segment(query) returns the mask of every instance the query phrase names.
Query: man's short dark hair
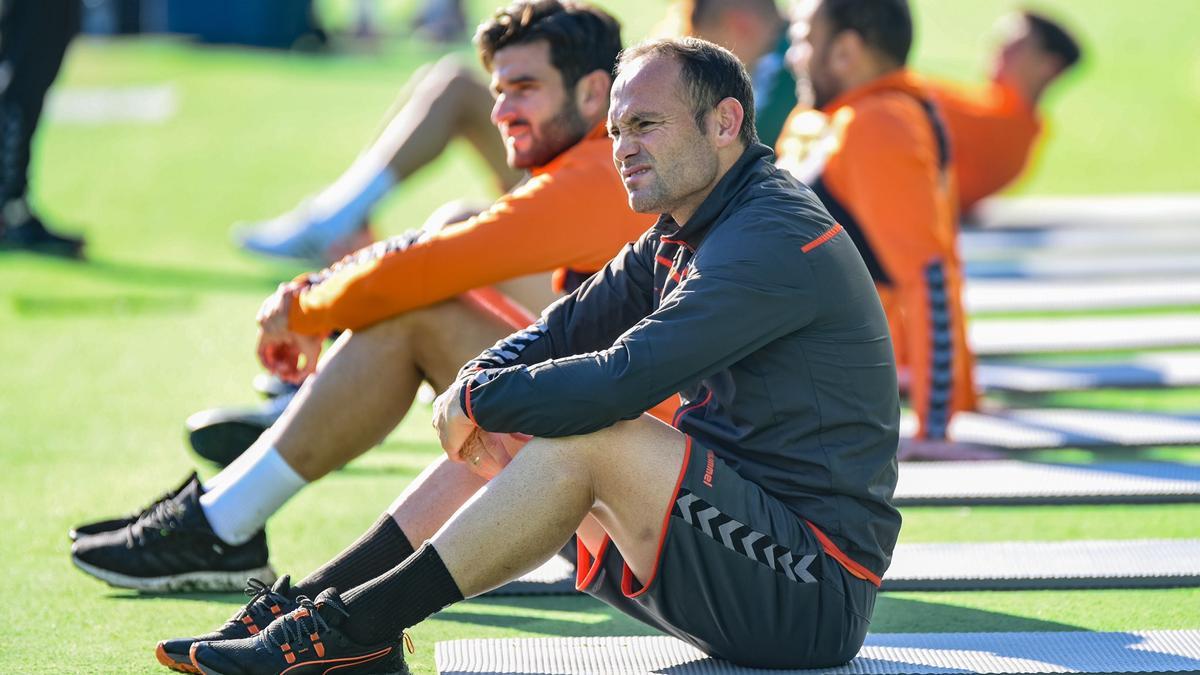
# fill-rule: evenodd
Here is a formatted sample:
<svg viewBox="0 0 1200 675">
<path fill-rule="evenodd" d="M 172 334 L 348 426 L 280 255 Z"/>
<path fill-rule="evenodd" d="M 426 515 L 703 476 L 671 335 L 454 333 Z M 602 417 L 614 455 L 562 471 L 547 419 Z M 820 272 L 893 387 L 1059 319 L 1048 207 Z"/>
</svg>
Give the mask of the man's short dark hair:
<svg viewBox="0 0 1200 675">
<path fill-rule="evenodd" d="M 560 72 L 566 89 L 571 90 L 582 77 L 598 69 L 612 75 L 621 46 L 620 24 L 605 11 L 580 3 L 556 0 L 518 0 L 509 6 L 499 9 L 493 17 L 478 28 L 474 41 L 483 64 L 490 72 L 496 52 L 506 47 L 543 41 L 549 44 L 551 64 Z"/>
<path fill-rule="evenodd" d="M 682 8 L 687 24 L 687 31 L 692 34 L 699 26 L 708 24 L 720 18 L 723 11 L 733 8 L 738 8 L 752 11 L 765 18 L 772 18 L 779 21 L 783 21 L 775 0 L 684 0 Z"/>
<path fill-rule="evenodd" d="M 1045 15 L 1032 11 L 1026 10 L 1021 12 L 1022 17 L 1027 23 L 1031 32 L 1035 37 L 1043 51 L 1058 57 L 1062 63 L 1062 70 L 1067 70 L 1076 64 L 1081 58 L 1081 49 L 1077 41 L 1064 26 Z"/>
<path fill-rule="evenodd" d="M 819 11 L 830 21 L 833 36 L 847 30 L 858 33 L 866 45 L 900 65 L 906 64 L 913 40 L 913 25 L 908 0 L 823 0 Z"/>
<path fill-rule="evenodd" d="M 728 50 L 713 43 L 696 38 L 685 37 L 649 41 L 622 51 L 617 68 L 618 74 L 631 63 L 648 56 L 672 58 L 681 64 L 681 78 L 687 95 L 692 105 L 697 126 L 703 131 L 705 119 L 721 100 L 734 97 L 741 105 L 745 113 L 738 137 L 747 145 L 758 143 L 758 137 L 755 125 L 754 98 L 750 77 L 742 63 Z"/>
</svg>

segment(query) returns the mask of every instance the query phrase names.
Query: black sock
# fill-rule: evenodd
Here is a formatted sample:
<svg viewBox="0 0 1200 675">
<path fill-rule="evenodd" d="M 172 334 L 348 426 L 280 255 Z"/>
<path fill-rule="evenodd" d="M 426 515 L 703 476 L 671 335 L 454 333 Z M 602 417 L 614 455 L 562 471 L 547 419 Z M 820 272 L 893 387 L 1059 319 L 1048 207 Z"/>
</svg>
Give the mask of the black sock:
<svg viewBox="0 0 1200 675">
<path fill-rule="evenodd" d="M 445 607 L 464 598 L 438 553 L 431 544 L 427 543 L 405 561 L 388 572 L 341 595 L 350 615 L 341 628 L 350 639 L 361 644 L 370 644 L 397 639 L 403 630 L 416 624 Z"/>
<path fill-rule="evenodd" d="M 341 590 L 351 589 L 375 578 L 391 569 L 411 555 L 414 549 L 401 529 L 389 513 L 385 513 L 366 532 L 334 559 L 310 574 L 292 588 L 296 594 L 315 598 L 321 591 L 331 587 Z"/>
</svg>

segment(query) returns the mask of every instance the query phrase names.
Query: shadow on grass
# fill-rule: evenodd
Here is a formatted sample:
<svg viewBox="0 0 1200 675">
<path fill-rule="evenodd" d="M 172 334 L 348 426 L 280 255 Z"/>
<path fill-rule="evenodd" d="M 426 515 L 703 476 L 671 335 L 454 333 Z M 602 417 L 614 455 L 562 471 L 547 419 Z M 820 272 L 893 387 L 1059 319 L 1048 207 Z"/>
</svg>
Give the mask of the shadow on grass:
<svg viewBox="0 0 1200 675">
<path fill-rule="evenodd" d="M 343 467 L 338 470 L 339 475 L 370 477 L 381 476 L 393 476 L 414 477 L 420 473 L 420 469 L 415 469 L 407 465 L 373 462 L 369 464 L 350 464 Z"/>
<path fill-rule="evenodd" d="M 158 314 L 179 314 L 191 312 L 197 305 L 196 297 L 192 295 L 170 296 L 155 296 L 131 294 L 118 295 L 86 296 L 40 296 L 20 295 L 12 297 L 13 307 L 18 315 L 34 318 L 73 318 L 83 316 L 101 317 Z"/>
<path fill-rule="evenodd" d="M 871 633 L 960 632 L 1021 632 L 1076 631 L 1085 629 L 1073 625 L 996 612 L 881 594 L 878 598 L 871 626 Z"/>
<path fill-rule="evenodd" d="M 438 621 L 459 623 L 510 630 L 539 635 L 568 637 L 626 635 L 660 635 L 660 632 L 587 595 L 580 594 L 567 596 L 506 596 L 490 598 L 479 598 L 452 607 L 436 615 Z"/>
<path fill-rule="evenodd" d="M 248 596 L 240 592 L 219 593 L 213 592 L 173 593 L 151 593 L 147 592 L 114 590 L 105 595 L 107 599 L 122 601 L 174 601 L 181 600 L 201 602 L 213 602 L 235 606 L 244 606 L 248 600 Z"/>
<path fill-rule="evenodd" d="M 224 291 L 257 291 L 266 294 L 273 292 L 279 282 L 291 277 L 280 269 L 262 273 L 250 273 L 169 265 L 157 265 L 115 260 L 92 260 L 79 269 L 90 275 L 113 281 L 154 286 L 158 288 L 169 287 L 193 290 Z"/>
</svg>

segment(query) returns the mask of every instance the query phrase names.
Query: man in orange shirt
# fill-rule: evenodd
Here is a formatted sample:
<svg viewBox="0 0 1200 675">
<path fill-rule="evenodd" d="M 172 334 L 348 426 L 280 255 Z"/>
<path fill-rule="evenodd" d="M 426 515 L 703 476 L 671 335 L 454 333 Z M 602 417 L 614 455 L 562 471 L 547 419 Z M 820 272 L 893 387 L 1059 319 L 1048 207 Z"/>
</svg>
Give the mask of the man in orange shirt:
<svg viewBox="0 0 1200 675">
<path fill-rule="evenodd" d="M 930 82 L 929 89 L 941 112 L 949 135 L 961 213 L 968 213 L 981 199 L 997 192 L 1013 181 L 1026 167 L 1033 147 L 1043 129 L 1037 106 L 1046 89 L 1080 60 L 1081 52 L 1078 42 L 1062 25 L 1043 15 L 1027 11 L 1006 18 L 1007 36 L 996 56 L 991 83 L 981 89 L 967 89 L 950 83 Z"/>
<path fill-rule="evenodd" d="M 503 138 L 510 166 L 531 170 L 531 178 L 478 215 L 433 232 L 417 231 L 371 245 L 327 269 L 283 285 L 260 309 L 258 355 L 269 370 L 296 382 L 314 372 L 279 420 L 239 459 L 202 486 L 194 475 L 184 486 L 144 511 L 140 519 L 107 521 L 82 528 L 73 549 L 73 561 L 86 572 L 117 586 L 160 591 L 238 589 L 249 575 L 272 581 L 263 526 L 268 517 L 301 488 L 376 445 L 405 415 L 423 379 L 441 390 L 454 381 L 459 366 L 513 330 L 454 299 L 470 289 L 557 268 L 566 286 L 599 267 L 651 225 L 654 218 L 634 213 L 628 206 L 604 128 L 613 69 L 620 47 L 619 24 L 602 11 L 557 0 L 519 0 L 482 27 L 477 42 L 496 99 L 491 115 Z M 401 499 L 438 498 L 429 508 L 454 509 L 481 484 L 460 465 L 447 465 L 424 473 Z M 322 341 L 334 329 L 345 331 L 317 368 Z M 371 531 L 386 534 L 398 528 L 386 515 Z M 403 539 L 386 537 L 389 561 L 395 557 Z"/>
<path fill-rule="evenodd" d="M 778 145 L 779 165 L 813 188 L 836 220 L 851 234 L 874 279 L 888 316 L 898 361 L 908 365 L 910 400 L 921 422 L 918 436 L 901 447 L 907 457 L 942 449 L 953 413 L 975 408 L 971 355 L 967 346 L 960 294 L 961 274 L 957 253 L 953 183 L 946 134 L 928 92 L 905 65 L 912 40 L 911 16 L 906 0 L 823 0 L 810 15 L 793 24 L 793 66 L 810 85 L 814 110 L 800 110 L 790 119 Z"/>
</svg>

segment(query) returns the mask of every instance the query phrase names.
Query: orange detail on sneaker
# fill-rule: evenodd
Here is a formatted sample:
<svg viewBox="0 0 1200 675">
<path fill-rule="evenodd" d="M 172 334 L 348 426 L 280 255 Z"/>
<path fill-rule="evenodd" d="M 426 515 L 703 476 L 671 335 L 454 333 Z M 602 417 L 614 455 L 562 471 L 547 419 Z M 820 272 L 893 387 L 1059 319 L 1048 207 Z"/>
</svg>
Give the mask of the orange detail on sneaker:
<svg viewBox="0 0 1200 675">
<path fill-rule="evenodd" d="M 176 661 L 167 654 L 162 643 L 158 643 L 155 652 L 156 658 L 160 664 L 174 671 L 196 675 L 201 675 L 201 671 L 193 665 Z"/>
</svg>

